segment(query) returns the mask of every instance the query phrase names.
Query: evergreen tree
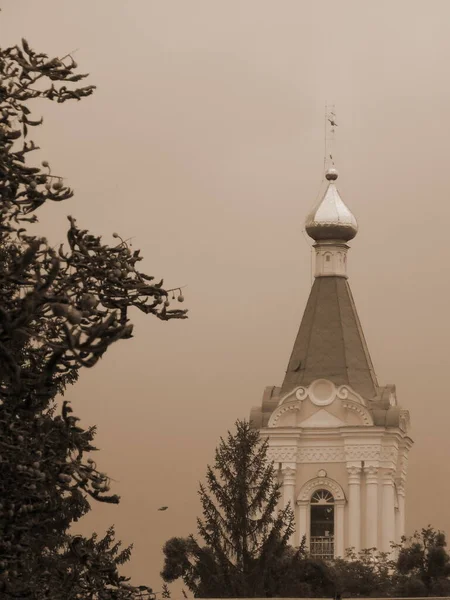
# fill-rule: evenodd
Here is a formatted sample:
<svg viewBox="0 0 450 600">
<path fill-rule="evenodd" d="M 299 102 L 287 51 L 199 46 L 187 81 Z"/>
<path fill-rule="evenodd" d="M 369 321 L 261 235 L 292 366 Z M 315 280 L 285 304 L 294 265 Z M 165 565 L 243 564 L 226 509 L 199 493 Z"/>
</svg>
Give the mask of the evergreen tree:
<svg viewBox="0 0 450 600">
<path fill-rule="evenodd" d="M 151 589 L 146 586 L 131 586 L 124 577 L 119 576 L 118 571 L 121 565 L 129 560 L 131 553 L 131 546 L 121 550 L 121 543 L 115 541 L 115 530 L 111 526 L 101 540 L 95 533 L 89 539 L 82 536 L 74 536 L 56 552 L 46 551 L 38 557 L 39 566 L 41 570 L 40 584 L 41 588 L 34 595 L 39 598 L 60 598 L 66 600 L 75 600 L 91 598 L 101 600 L 155 600 Z"/>
<path fill-rule="evenodd" d="M 132 597 L 134 589 L 124 587 L 125 578 L 118 575 L 117 565 L 129 555 L 121 553 L 117 561 L 107 547 L 112 541 L 110 531 L 103 542 L 70 536 L 69 526 L 90 510 L 90 500 L 118 503 L 119 498 L 110 492 L 110 481 L 89 456 L 94 450 L 95 427 L 83 428 L 66 401 L 60 411 L 55 398 L 77 379 L 80 368 L 93 367 L 113 342 L 133 337 L 128 313 L 134 308 L 163 320 L 186 317 L 184 310 L 169 310 L 169 291 L 138 269 L 139 251 L 134 251 L 115 233 L 112 247 L 77 226 L 71 217 L 66 247 L 52 248 L 47 241 L 32 234 L 29 224 L 36 221 L 39 208 L 47 202 L 68 200 L 74 194 L 62 177 L 53 175 L 47 160 L 39 166 L 29 162 L 38 147 L 29 137 L 31 129 L 42 125 L 42 119 L 33 118 L 30 106 L 34 100 L 49 100 L 60 104 L 73 99 L 80 100 L 93 94 L 94 86 L 76 87 L 87 76 L 77 72 L 77 65 L 71 54 L 57 59 L 34 51 L 25 39 L 19 45 L 0 50 L 0 597 L 57 600 L 64 598 L 120 599 Z M 75 583 L 77 578 L 85 587 L 82 593 Z M 74 549 L 85 548 L 80 556 Z"/>
<path fill-rule="evenodd" d="M 269 590 L 269 577 L 271 565 L 285 552 L 289 538 L 293 532 L 293 509 L 289 506 L 277 513 L 277 507 L 280 497 L 279 485 L 276 481 L 273 464 L 267 458 L 268 440 L 262 441 L 258 431 L 251 428 L 249 422 L 237 421 L 235 433 L 228 432 L 227 440 L 221 439 L 216 451 L 214 467 L 207 466 L 206 485 L 201 484 L 199 492 L 204 517 L 198 519 L 198 532 L 203 541 L 200 545 L 193 536 L 186 538 L 172 538 L 164 545 L 165 563 L 162 577 L 167 583 L 181 577 L 189 589 L 198 597 L 245 597 L 266 596 Z"/>
</svg>

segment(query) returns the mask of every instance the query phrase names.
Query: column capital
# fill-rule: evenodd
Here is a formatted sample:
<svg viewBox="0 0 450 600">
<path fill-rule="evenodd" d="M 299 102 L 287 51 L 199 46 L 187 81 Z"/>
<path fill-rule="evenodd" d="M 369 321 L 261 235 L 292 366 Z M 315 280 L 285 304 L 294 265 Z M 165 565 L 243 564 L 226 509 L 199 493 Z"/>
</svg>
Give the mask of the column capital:
<svg viewBox="0 0 450 600">
<path fill-rule="evenodd" d="M 399 477 L 400 478 L 396 478 L 395 481 L 396 486 L 398 495 L 405 496 L 405 482 L 403 478 Z"/>
<path fill-rule="evenodd" d="M 299 506 L 309 506 L 310 503 L 309 500 L 296 500 L 296 505 Z M 337 504 L 336 500 L 335 503 L 336 504 Z"/>
<path fill-rule="evenodd" d="M 379 466 L 374 464 L 368 464 L 364 466 L 364 471 L 366 478 L 366 484 L 377 484 L 378 480 Z"/>
<path fill-rule="evenodd" d="M 394 485 L 394 479 L 395 469 L 393 468 L 389 468 L 385 469 L 382 475 L 383 485 Z"/>
<path fill-rule="evenodd" d="M 360 484 L 362 467 L 359 465 L 347 465 L 347 470 L 349 477 L 349 484 Z"/>
<path fill-rule="evenodd" d="M 296 471 L 297 466 L 295 462 L 282 462 L 281 465 L 281 471 L 283 472 L 289 470 Z"/>
<path fill-rule="evenodd" d="M 295 484 L 296 474 L 296 469 L 291 466 L 286 466 L 281 469 L 283 479 L 283 483 L 286 485 L 293 485 Z"/>
</svg>

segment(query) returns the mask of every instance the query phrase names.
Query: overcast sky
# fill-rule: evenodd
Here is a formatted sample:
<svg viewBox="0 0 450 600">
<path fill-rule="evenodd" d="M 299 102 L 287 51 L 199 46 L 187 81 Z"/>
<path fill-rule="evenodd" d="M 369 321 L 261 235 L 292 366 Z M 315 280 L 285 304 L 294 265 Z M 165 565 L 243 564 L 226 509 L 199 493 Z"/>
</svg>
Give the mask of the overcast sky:
<svg viewBox="0 0 450 600">
<path fill-rule="evenodd" d="M 39 0 L 4 1 L 0 21 L 2 46 L 18 43 L 23 36 L 37 50 L 60 56 L 78 48 L 74 58 L 98 88 L 94 96 L 79 103 L 43 105 L 45 125 L 36 137 L 43 149 L 38 160 L 49 160 L 54 172 L 64 176 L 77 193 L 71 201 L 42 209 L 40 226 L 53 244 L 64 240 L 68 213 L 76 217 L 80 225 L 112 242 L 115 230 L 143 252 L 142 270 L 164 279 L 169 287 L 183 284 L 190 320 L 165 323 L 135 314 L 135 339 L 115 345 L 95 369 L 85 373 L 67 396 L 85 425 L 98 424 L 99 466 L 117 481 L 113 489 L 123 497 L 119 507 L 99 505 L 80 524 L 83 532 L 103 531 L 113 522 L 123 543 L 135 542 L 132 561 L 123 569 L 137 583 L 144 582 L 160 590 L 161 548 L 167 538 L 195 532 L 198 509 L 197 489 L 220 436 L 260 401 L 265 386 L 281 384 L 310 288 L 310 250 L 302 233 L 304 220 L 322 188 L 324 152 L 324 105 L 335 104 L 338 126 L 334 152 L 341 195 L 356 215 L 360 228 L 349 255 L 350 283 L 380 384 L 396 383 L 399 402 L 411 412 L 415 445 L 411 451 L 407 501 L 408 532 L 431 523 L 450 532 L 449 422 L 450 412 L 449 225 L 450 219 L 448 114 L 449 110 L 450 4 L 447 0 L 158 0 Z"/>
</svg>

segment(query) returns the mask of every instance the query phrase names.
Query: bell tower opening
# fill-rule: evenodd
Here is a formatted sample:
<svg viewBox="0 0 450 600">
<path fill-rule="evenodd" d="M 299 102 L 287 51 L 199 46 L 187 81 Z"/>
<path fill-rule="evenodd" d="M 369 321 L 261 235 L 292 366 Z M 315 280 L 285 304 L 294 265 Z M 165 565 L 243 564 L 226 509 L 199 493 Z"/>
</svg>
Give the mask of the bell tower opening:
<svg viewBox="0 0 450 600">
<path fill-rule="evenodd" d="M 325 560 L 330 560 L 334 558 L 334 544 L 335 514 L 334 505 L 335 501 L 333 496 L 328 490 L 322 489 L 318 489 L 312 496 L 310 502 L 310 553 L 311 557 Z"/>
</svg>

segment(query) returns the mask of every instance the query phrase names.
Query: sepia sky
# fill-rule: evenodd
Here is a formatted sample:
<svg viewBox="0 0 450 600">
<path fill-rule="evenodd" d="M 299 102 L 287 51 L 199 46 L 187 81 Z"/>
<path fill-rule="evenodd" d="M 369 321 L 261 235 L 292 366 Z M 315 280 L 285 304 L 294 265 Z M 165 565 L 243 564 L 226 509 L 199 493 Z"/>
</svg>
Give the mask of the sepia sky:
<svg viewBox="0 0 450 600">
<path fill-rule="evenodd" d="M 55 173 L 65 176 L 77 194 L 68 202 L 43 208 L 39 228 L 54 245 L 64 240 L 68 214 L 112 244 L 115 230 L 143 252 L 143 271 L 165 279 L 167 287 L 183 286 L 190 320 L 165 323 L 136 313 L 134 339 L 113 346 L 95 370 L 82 372 L 81 381 L 66 394 L 84 425 L 97 424 L 98 466 L 116 480 L 112 489 L 123 497 L 120 506 L 99 505 L 79 525 L 82 532 L 103 531 L 113 522 L 123 543 L 135 543 L 132 561 L 123 569 L 134 581 L 160 589 L 161 547 L 168 538 L 194 533 L 199 509 L 197 490 L 220 436 L 261 401 L 265 386 L 281 384 L 311 285 L 311 254 L 302 232 L 304 219 L 322 189 L 324 150 L 324 105 L 335 103 L 338 126 L 334 152 L 341 195 L 359 220 L 359 231 L 349 254 L 350 283 L 380 384 L 396 383 L 399 402 L 411 412 L 413 439 L 407 493 L 407 531 L 430 524 L 450 532 L 449 496 L 450 410 L 450 258 L 449 115 L 450 3 L 446 0 L 146 0 L 17 0 L 2 2 L 0 33 L 3 46 L 15 44 L 23 37 L 37 50 L 61 56 L 73 50 L 80 69 L 91 73 L 88 83 L 99 86 L 94 96 L 79 103 L 38 105 L 46 121 L 35 137 L 42 149 L 38 160 L 49 160 Z"/>
</svg>

